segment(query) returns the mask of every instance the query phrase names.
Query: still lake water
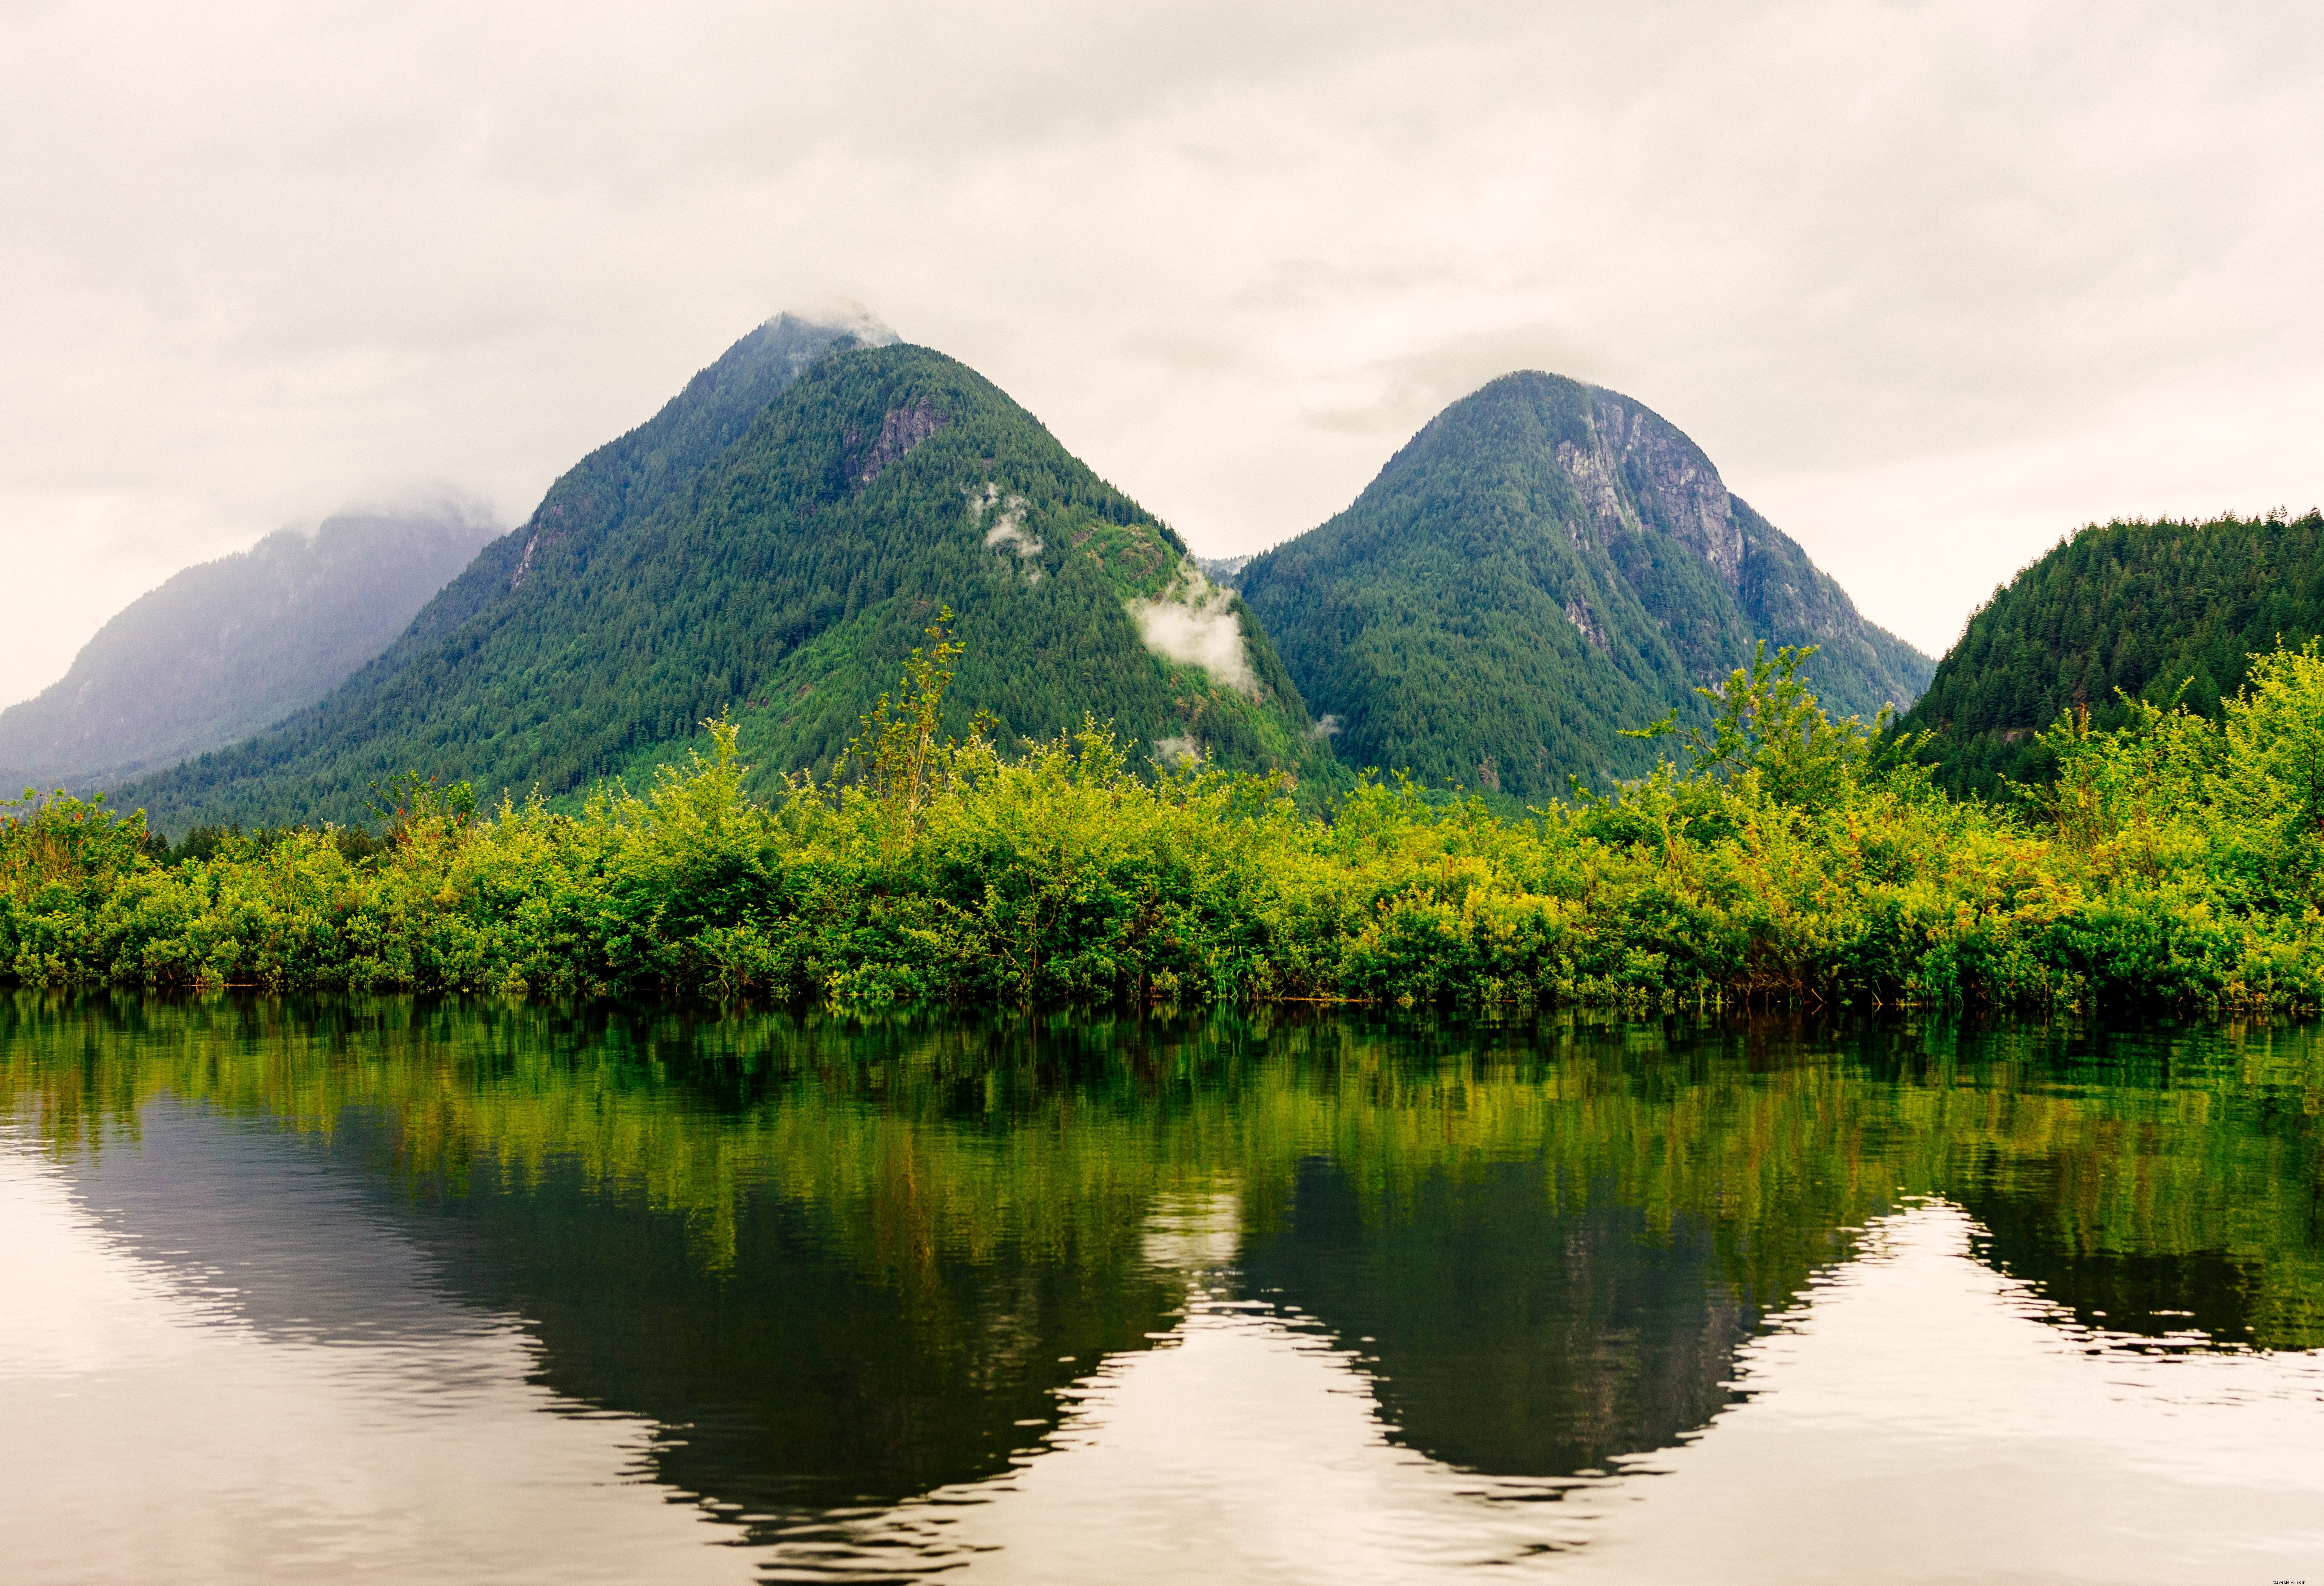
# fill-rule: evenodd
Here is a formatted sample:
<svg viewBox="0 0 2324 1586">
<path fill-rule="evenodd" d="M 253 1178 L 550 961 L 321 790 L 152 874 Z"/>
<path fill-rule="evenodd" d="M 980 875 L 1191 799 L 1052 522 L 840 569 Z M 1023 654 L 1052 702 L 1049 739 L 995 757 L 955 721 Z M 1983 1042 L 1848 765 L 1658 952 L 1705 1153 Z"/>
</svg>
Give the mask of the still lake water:
<svg viewBox="0 0 2324 1586">
<path fill-rule="evenodd" d="M 1482 1026 L 1300 1015 L 862 1025 L 785 1015 L 547 1010 L 482 1002 L 64 1000 L 0 996 L 0 1576 L 13 1581 L 990 1580 L 1078 1581 L 2324 1581 L 2324 1031 L 2283 1024 L 2106 1032 L 2065 1026 L 1538 1021 Z"/>
</svg>

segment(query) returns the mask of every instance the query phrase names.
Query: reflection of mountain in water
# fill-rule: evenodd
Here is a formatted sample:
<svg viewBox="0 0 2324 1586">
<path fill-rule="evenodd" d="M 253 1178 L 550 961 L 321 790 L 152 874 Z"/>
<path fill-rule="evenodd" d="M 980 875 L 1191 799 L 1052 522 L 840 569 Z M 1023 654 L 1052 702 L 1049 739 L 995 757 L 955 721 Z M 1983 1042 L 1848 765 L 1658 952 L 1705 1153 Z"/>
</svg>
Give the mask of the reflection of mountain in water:
<svg viewBox="0 0 2324 1586">
<path fill-rule="evenodd" d="M 337 1344 L 427 1342 L 489 1329 L 495 1321 L 445 1296 L 433 1281 L 431 1262 L 406 1231 L 405 1202 L 363 1163 L 384 1158 L 376 1128 L 351 1116 L 327 1142 L 161 1097 L 143 1109 L 135 1142 L 115 1142 L 73 1166 L 74 1194 L 111 1236 L 166 1273 L 188 1298 L 231 1315 L 271 1339 Z"/>
<path fill-rule="evenodd" d="M 1059 1420 L 1057 1389 L 1107 1354 L 1149 1348 L 1183 1286 L 1143 1263 L 1134 1240 L 1096 1271 L 1070 1250 L 1042 1259 L 1012 1244 L 973 1259 L 948 1250 L 899 1285 L 836 1249 L 775 1195 L 751 1194 L 741 1211 L 732 1262 L 711 1269 L 684 1217 L 587 1185 L 568 1159 L 529 1178 L 489 1158 L 470 1162 L 456 1193 L 398 1194 L 386 1176 L 392 1127 L 368 1109 L 342 1112 L 329 1138 L 290 1134 L 166 1102 L 145 1110 L 136 1143 L 118 1142 L 79 1166 L 75 1191 L 110 1231 L 178 1277 L 186 1289 L 272 1337 L 338 1344 L 417 1341 L 493 1328 L 505 1314 L 523 1318 L 540 1346 L 537 1380 L 564 1397 L 675 1428 L 653 1458 L 664 1481 L 751 1514 L 887 1500 L 994 1474 Z"/>
<path fill-rule="evenodd" d="M 1399 1205 L 1366 1209 L 1351 1181 L 1324 1163 L 1303 1163 L 1292 1210 L 1280 1231 L 1249 1251 L 1243 1267 L 1250 1286 L 1315 1317 L 1370 1356 L 1379 1374 L 1378 1394 L 1398 1442 L 1450 1464 L 1496 1475 L 1554 1476 L 1600 1467 L 1615 1457 L 1668 1446 L 1706 1424 L 1728 1400 L 1733 1355 L 1756 1322 L 1723 1284 L 1708 1237 L 1688 1231 L 1656 1240 L 1638 1211 L 1614 1205 L 1560 1209 L 1542 1162 L 1494 1164 L 1470 1176 L 1430 1176 Z"/>
<path fill-rule="evenodd" d="M 709 1019 L 403 1002 L 53 1002 L 0 997 L 0 1116 L 32 1126 L 61 1159 L 80 1157 L 90 1204 L 266 1330 L 334 1341 L 493 1324 L 517 1314 L 539 1338 L 541 1381 L 567 1397 L 675 1427 L 653 1459 L 666 1481 L 752 1515 L 890 1498 L 993 1475 L 1059 1421 L 1056 1388 L 1165 1330 L 1185 1283 L 1145 1247 L 1157 1208 L 1232 1194 L 1249 1294 L 1268 1291 L 1370 1354 L 1398 1441 L 1451 1463 L 1498 1475 L 1560 1475 L 1679 1440 L 1720 1409 L 1736 1344 L 1899 1196 L 1950 1196 L 1990 1227 L 1994 1259 L 2089 1323 L 2297 1349 L 2324 1339 L 2324 1267 L 2314 1213 L 2324 1055 L 2284 1039 L 2260 1084 L 2223 1042 L 2173 1055 L 2169 1070 L 2006 1035 L 1931 1056 L 1932 1035 L 1875 1032 L 1853 1047 L 1557 1024 L 1419 1036 L 1350 1019 L 861 1027 L 777 1015 Z"/>
<path fill-rule="evenodd" d="M 884 1500 L 993 1475 L 1058 1422 L 1056 1390 L 1106 1353 L 1146 1349 L 1180 1291 L 1136 1262 L 1134 1247 L 1103 1269 L 1005 1245 L 981 1259 L 941 1254 L 908 1286 L 885 1280 L 822 1239 L 796 1206 L 753 1194 L 740 1212 L 731 1265 L 706 1268 L 681 1217 L 647 1208 L 639 1197 L 595 1193 L 565 1164 L 522 1185 L 481 1165 L 467 1194 L 430 1203 L 419 1229 L 454 1291 L 474 1303 L 523 1314 L 543 1345 L 542 1382 L 577 1401 L 653 1418 L 677 1429 L 655 1461 L 664 1480 L 752 1514 Z"/>
<path fill-rule="evenodd" d="M 2076 1240 L 2050 1207 L 2021 1195 L 1971 1194 L 1961 1203 L 1984 1229 L 1977 1254 L 1991 1266 L 2034 1284 L 2041 1296 L 2089 1329 L 2147 1338 L 2200 1336 L 2214 1346 L 2251 1346 L 2269 1330 L 2257 1314 L 2264 1274 L 2256 1263 L 2236 1260 L 2223 1250 L 2129 1251 L 2091 1246 Z"/>
</svg>

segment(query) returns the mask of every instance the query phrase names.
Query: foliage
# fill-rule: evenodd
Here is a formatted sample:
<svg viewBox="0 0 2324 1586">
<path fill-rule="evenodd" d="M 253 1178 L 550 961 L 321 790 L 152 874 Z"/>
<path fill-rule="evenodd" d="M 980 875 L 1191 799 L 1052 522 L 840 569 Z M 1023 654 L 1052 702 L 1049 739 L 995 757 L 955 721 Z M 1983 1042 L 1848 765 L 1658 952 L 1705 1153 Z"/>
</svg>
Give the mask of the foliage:
<svg viewBox="0 0 2324 1586">
<path fill-rule="evenodd" d="M 1762 641 L 1749 667 L 1735 670 L 1719 687 L 1695 690 L 1714 708 L 1710 732 L 1695 726 L 1686 729 L 1687 775 L 1698 782 L 1750 777 L 1758 784 L 1756 790 L 1778 806 L 1823 809 L 1831 807 L 1868 780 L 1886 763 L 1908 757 L 1913 745 L 1883 745 L 1889 709 L 1884 705 L 1868 727 L 1853 716 L 1835 723 L 1799 675 L 1800 666 L 1816 652 L 1814 647 L 1783 647 L 1771 660 Z M 1678 731 L 1675 711 L 1648 728 L 1625 733 L 1621 735 L 1650 741 Z"/>
<path fill-rule="evenodd" d="M 1472 787 L 1517 805 L 1562 793 L 1569 775 L 1600 781 L 1648 770 L 1652 758 L 1616 731 L 1674 709 L 1699 722 L 1693 686 L 1750 659 L 1755 641 L 1822 646 L 1812 676 L 1840 711 L 1864 715 L 1914 696 L 1929 675 L 1929 660 L 1868 622 L 1794 543 L 1724 489 L 1711 461 L 1674 427 L 1619 395 L 1543 373 L 1517 373 L 1498 380 L 1436 416 L 1343 513 L 1244 567 L 1239 585 L 1271 635 L 1309 708 L 1341 719 L 1336 751 L 1348 763 L 1406 769 L 1430 782 Z"/>
<path fill-rule="evenodd" d="M 2116 731 L 2073 715 L 2043 735 L 2061 774 L 2019 810 L 1947 799 L 1923 767 L 1858 721 L 1832 722 L 1804 689 L 1794 650 L 1734 672 L 1684 758 L 1633 782 L 1517 819 L 1402 781 L 1360 783 L 1323 819 L 1296 806 L 1280 777 L 1137 766 L 1131 747 L 1094 721 L 1010 754 L 983 732 L 943 734 L 956 646 L 938 624 L 895 695 L 865 716 L 843 775 L 791 774 L 764 800 L 752 793 L 735 723 L 706 723 L 709 748 L 658 771 L 642 795 L 612 783 L 571 814 L 534 799 L 479 815 L 466 789 L 410 782 L 385 847 L 364 856 L 327 829 L 222 834 L 208 854 L 152 855 L 142 817 L 67 798 L 15 806 L 0 830 L 0 964 L 18 982 L 744 993 L 861 1008 L 927 1001 L 1003 1006 L 1299 999 L 1493 1004 L 1754 1000 L 2311 1008 L 2324 1002 L 2324 665 L 2315 646 L 2265 654 L 2218 721 L 2137 701 Z"/>
<path fill-rule="evenodd" d="M 882 693 L 862 720 L 862 731 L 851 742 L 840 767 L 840 776 L 858 779 L 872 798 L 901 814 L 907 831 L 916 831 L 927 801 L 946 787 L 964 746 L 941 737 L 942 700 L 965 647 L 949 636 L 950 612 L 947 607 L 927 632 L 929 647 L 914 650 L 905 666 L 901 703 L 891 709 L 890 695 Z M 982 747 L 995 724 L 989 713 L 981 713 L 971 723 L 969 751 Z"/>
<path fill-rule="evenodd" d="M 2324 633 L 2324 517 L 2312 511 L 2301 517 L 2114 522 L 2084 528 L 2018 575 L 1976 613 L 1902 725 L 1938 733 L 1924 752 L 1948 790 L 2000 797 L 2007 782 L 2043 781 L 2058 769 L 2039 731 L 2064 712 L 2087 707 L 2098 727 L 2115 730 L 2133 720 L 2135 701 L 2163 705 L 2180 700 L 2199 715 L 2215 719 L 2245 682 L 2248 656 Z"/>
</svg>

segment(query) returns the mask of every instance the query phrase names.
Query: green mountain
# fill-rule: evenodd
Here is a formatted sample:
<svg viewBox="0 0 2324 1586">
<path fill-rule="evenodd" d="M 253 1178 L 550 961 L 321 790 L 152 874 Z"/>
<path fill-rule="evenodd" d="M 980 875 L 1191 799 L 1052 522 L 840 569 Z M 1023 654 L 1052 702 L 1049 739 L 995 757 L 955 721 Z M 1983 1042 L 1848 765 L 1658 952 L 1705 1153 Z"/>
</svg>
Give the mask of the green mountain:
<svg viewBox="0 0 2324 1586">
<path fill-rule="evenodd" d="M 2324 519 L 2313 511 L 2298 520 L 2222 518 L 2210 522 L 2135 521 L 2086 527 L 2021 572 L 1975 613 L 1902 726 L 1939 733 L 1927 752 L 1939 762 L 1939 780 L 1956 792 L 1999 793 L 2003 779 L 2042 779 L 2051 768 L 2034 735 L 2070 708 L 2087 705 L 2098 725 L 2114 725 L 2124 714 L 2116 692 L 2166 703 L 2184 687 L 2184 703 L 2209 715 L 2243 684 L 2249 653 L 2272 649 L 2279 637 L 2296 645 L 2324 632 Z"/>
<path fill-rule="evenodd" d="M 1728 490 L 1709 458 L 1677 429 L 1628 397 L 1546 373 L 1505 375 L 1443 411 L 1398 452 L 1351 506 L 1319 527 L 1250 561 L 1237 581 L 1310 707 L 1336 730 L 1339 758 L 1531 800 L 1564 794 L 1569 773 L 1597 783 L 1647 769 L 1655 748 L 1618 734 L 1678 709 L 1685 720 L 1702 708 L 1692 691 L 1749 659 L 1755 641 L 1821 647 L 1804 672 L 1835 712 L 1871 716 L 1882 705 L 1907 705 L 1928 680 L 1931 660 L 1858 614 L 1846 594 L 1789 539 Z"/>
<path fill-rule="evenodd" d="M 482 795 L 571 794 L 610 774 L 639 772 L 696 738 L 701 719 L 731 708 L 762 779 L 801 766 L 828 770 L 932 619 L 948 604 L 968 650 L 947 705 L 955 732 L 980 708 L 998 715 L 1005 737 L 1051 737 L 1093 714 L 1164 758 L 1198 752 L 1231 766 L 1313 773 L 1333 763 L 1279 662 L 1233 594 L 1209 584 L 1174 531 L 1092 473 L 1005 394 L 954 359 L 785 318 L 741 341 L 644 427 L 592 455 L 554 484 L 526 527 L 487 549 L 382 659 L 282 728 L 127 788 L 166 830 L 201 821 L 361 820 L 371 787 L 406 770 L 474 782 Z"/>
<path fill-rule="evenodd" d="M 390 645 L 420 609 L 502 530 L 480 508 L 448 499 L 398 511 L 339 512 L 310 533 L 289 528 L 268 536 L 251 549 L 182 570 L 115 614 L 83 648 L 64 678 L 37 696 L 0 712 L 0 788 L 12 794 L 28 784 L 102 786 L 251 734 L 318 700 Z"/>
</svg>

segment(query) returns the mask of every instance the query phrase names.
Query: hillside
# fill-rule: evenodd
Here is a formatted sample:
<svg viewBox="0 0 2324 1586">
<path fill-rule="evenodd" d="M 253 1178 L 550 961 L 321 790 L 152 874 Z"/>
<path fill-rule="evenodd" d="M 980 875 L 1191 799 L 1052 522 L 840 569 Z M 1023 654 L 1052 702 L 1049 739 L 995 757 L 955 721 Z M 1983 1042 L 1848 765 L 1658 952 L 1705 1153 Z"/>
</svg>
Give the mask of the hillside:
<svg viewBox="0 0 2324 1586">
<path fill-rule="evenodd" d="M 612 773 L 639 773 L 693 739 L 703 717 L 733 708 L 762 781 L 795 767 L 828 770 L 936 611 L 949 604 L 969 650 L 949 702 L 954 731 L 990 709 L 1009 738 L 1065 733 L 1092 712 L 1156 753 L 1200 752 L 1228 765 L 1313 772 L 1332 763 L 1280 665 L 1232 594 L 1210 586 L 1173 531 L 1094 475 L 1020 408 L 971 370 L 927 349 L 841 341 L 792 378 L 769 378 L 765 351 L 747 337 L 646 427 L 590 457 L 554 485 L 527 527 L 490 549 L 382 660 L 284 729 L 127 788 L 167 830 L 206 820 L 361 820 L 371 788 L 406 770 L 474 782 L 484 797 L 571 794 Z"/>
<path fill-rule="evenodd" d="M 1336 729 L 1339 758 L 1533 801 L 1564 794 L 1569 773 L 1594 784 L 1646 770 L 1656 752 L 1618 732 L 1701 705 L 1692 691 L 1748 659 L 1755 641 L 1821 647 L 1805 672 L 1835 714 L 1871 716 L 1883 704 L 1909 705 L 1930 676 L 1930 659 L 1859 615 L 1846 594 L 1791 540 L 1727 489 L 1713 464 L 1677 429 L 1628 398 L 1554 375 L 1524 372 L 1501 378 L 1442 412 L 1394 456 L 1352 505 L 1321 526 L 1250 561 L 1237 580 L 1311 709 Z"/>
<path fill-rule="evenodd" d="M 2102 726 L 2120 717 L 2117 692 L 2166 702 L 2185 684 L 2184 703 L 2209 716 L 2244 682 L 2249 653 L 2273 649 L 2279 636 L 2295 645 L 2324 632 L 2324 520 L 2313 512 L 2297 520 L 2223 518 L 2207 522 L 2120 521 L 2082 529 L 2021 573 L 1976 613 L 1902 725 L 1940 733 L 1929 751 L 1943 784 L 1956 792 L 1999 793 L 2003 778 L 2036 780 L 2048 775 L 2047 758 L 2033 737 L 2069 708 L 2086 705 Z"/>
<path fill-rule="evenodd" d="M 447 501 L 399 512 L 342 512 L 310 532 L 280 530 L 250 549 L 182 570 L 115 614 L 83 648 L 64 678 L 35 697 L 0 712 L 0 786 L 12 793 L 28 784 L 102 786 L 248 735 L 321 698 L 394 641 L 418 611 L 501 531 L 479 508 Z"/>
</svg>

